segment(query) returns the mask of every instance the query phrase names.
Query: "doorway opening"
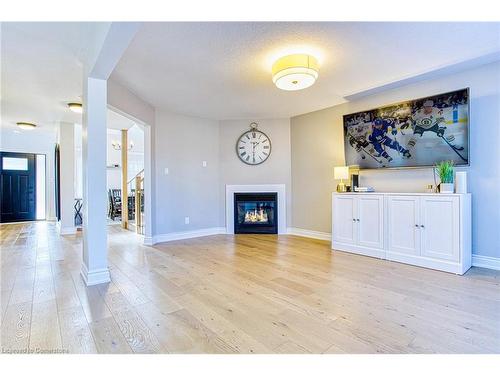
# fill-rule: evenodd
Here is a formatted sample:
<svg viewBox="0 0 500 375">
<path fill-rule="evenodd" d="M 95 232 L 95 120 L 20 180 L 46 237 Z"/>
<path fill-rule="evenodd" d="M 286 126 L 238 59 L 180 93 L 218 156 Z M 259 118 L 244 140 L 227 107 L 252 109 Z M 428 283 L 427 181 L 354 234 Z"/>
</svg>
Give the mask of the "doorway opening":
<svg viewBox="0 0 500 375">
<path fill-rule="evenodd" d="M 107 216 L 107 226 L 120 226 L 144 236 L 145 243 L 151 240 L 151 131 L 150 126 L 116 108 L 108 106 L 107 120 L 106 163 L 106 189 L 107 203 L 102 212 Z M 79 209 L 82 205 L 83 182 L 82 147 L 82 125 L 75 125 L 75 191 L 77 196 L 75 208 L 79 210 L 76 216 L 81 224 L 83 214 Z M 126 157 L 123 161 L 122 144 L 126 145 Z M 124 163 L 126 167 L 126 182 L 122 177 Z M 123 208 L 127 209 L 127 215 L 122 215 Z M 126 142 L 122 138 L 125 134 Z"/>
<path fill-rule="evenodd" d="M 107 129 L 107 183 L 108 205 L 108 224 L 120 223 L 124 228 L 142 235 L 145 235 L 145 225 L 144 204 L 145 196 L 144 192 L 145 172 L 145 136 L 144 127 L 131 118 L 108 108 Z"/>
</svg>

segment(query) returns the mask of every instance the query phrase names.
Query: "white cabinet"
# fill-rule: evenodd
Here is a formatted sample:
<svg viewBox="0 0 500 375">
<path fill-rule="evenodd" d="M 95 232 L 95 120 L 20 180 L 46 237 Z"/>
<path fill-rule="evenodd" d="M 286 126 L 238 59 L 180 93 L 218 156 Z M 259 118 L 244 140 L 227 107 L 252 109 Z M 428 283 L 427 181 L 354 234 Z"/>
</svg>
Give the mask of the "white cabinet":
<svg viewBox="0 0 500 375">
<path fill-rule="evenodd" d="M 333 230 L 334 239 L 337 241 L 348 244 L 356 244 L 356 229 L 355 206 L 355 197 L 349 195 L 341 196 L 339 195 L 336 199 L 336 206 L 337 208 L 334 212 L 333 220 L 335 223 Z"/>
<path fill-rule="evenodd" d="M 373 195 L 338 194 L 334 196 L 332 225 L 333 241 L 343 244 L 343 248 L 347 251 L 351 251 L 365 255 L 380 257 L 383 256 L 383 250 L 384 246 L 383 239 L 384 228 L 383 217 L 383 196 L 373 194 Z"/>
<path fill-rule="evenodd" d="M 387 196 L 387 227 L 388 236 L 387 251 L 392 253 L 420 256 L 420 197 L 410 196 Z"/>
<path fill-rule="evenodd" d="M 365 196 L 356 197 L 357 207 L 357 229 L 358 235 L 357 237 L 359 246 L 378 249 L 382 250 L 384 248 L 383 237 L 383 231 L 384 227 L 383 218 L 383 206 L 384 202 L 382 196 L 374 195 L 363 195 Z"/>
<path fill-rule="evenodd" d="M 332 249 L 373 256 L 395 261 L 461 274 L 465 273 L 471 266 L 471 203 L 470 194 L 438 194 L 346 193 L 340 194 L 334 193 L 332 201 L 333 218 L 332 223 L 333 228 Z"/>
<path fill-rule="evenodd" d="M 421 220 L 421 236 L 422 240 L 421 251 L 421 255 L 426 257 L 451 261 L 456 262 L 459 260 L 459 234 L 460 228 L 459 201 L 459 197 L 434 196 L 432 197 L 421 197 L 421 207 L 422 211 Z"/>
</svg>

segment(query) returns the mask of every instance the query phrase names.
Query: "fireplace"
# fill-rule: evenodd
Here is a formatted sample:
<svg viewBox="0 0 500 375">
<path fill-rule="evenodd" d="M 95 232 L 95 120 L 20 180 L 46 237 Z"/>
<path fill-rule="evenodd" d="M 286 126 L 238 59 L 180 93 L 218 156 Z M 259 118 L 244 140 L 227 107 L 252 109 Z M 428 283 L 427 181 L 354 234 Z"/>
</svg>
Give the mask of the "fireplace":
<svg viewBox="0 0 500 375">
<path fill-rule="evenodd" d="M 251 234 L 278 234 L 278 214 L 277 193 L 263 193 L 253 192 L 251 193 L 234 193 L 234 234 L 240 234 L 244 233 Z"/>
</svg>

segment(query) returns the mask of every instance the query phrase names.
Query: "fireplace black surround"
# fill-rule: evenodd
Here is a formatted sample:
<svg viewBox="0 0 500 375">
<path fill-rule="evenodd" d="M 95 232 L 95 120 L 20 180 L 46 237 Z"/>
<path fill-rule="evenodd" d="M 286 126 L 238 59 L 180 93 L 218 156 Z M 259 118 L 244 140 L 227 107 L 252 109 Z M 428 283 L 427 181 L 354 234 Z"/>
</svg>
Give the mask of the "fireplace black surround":
<svg viewBox="0 0 500 375">
<path fill-rule="evenodd" d="M 278 216 L 277 193 L 234 193 L 234 234 L 278 234 Z"/>
</svg>

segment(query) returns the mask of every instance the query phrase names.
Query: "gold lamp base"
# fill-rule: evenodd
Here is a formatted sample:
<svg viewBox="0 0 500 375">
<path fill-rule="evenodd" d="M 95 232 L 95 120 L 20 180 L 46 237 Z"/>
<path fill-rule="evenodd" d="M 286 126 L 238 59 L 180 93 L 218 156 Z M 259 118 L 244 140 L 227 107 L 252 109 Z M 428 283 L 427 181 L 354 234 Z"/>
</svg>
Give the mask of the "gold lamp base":
<svg viewBox="0 0 500 375">
<path fill-rule="evenodd" d="M 347 192 L 347 190 L 346 185 L 342 182 L 340 182 L 337 186 L 337 192 L 342 193 Z"/>
</svg>

